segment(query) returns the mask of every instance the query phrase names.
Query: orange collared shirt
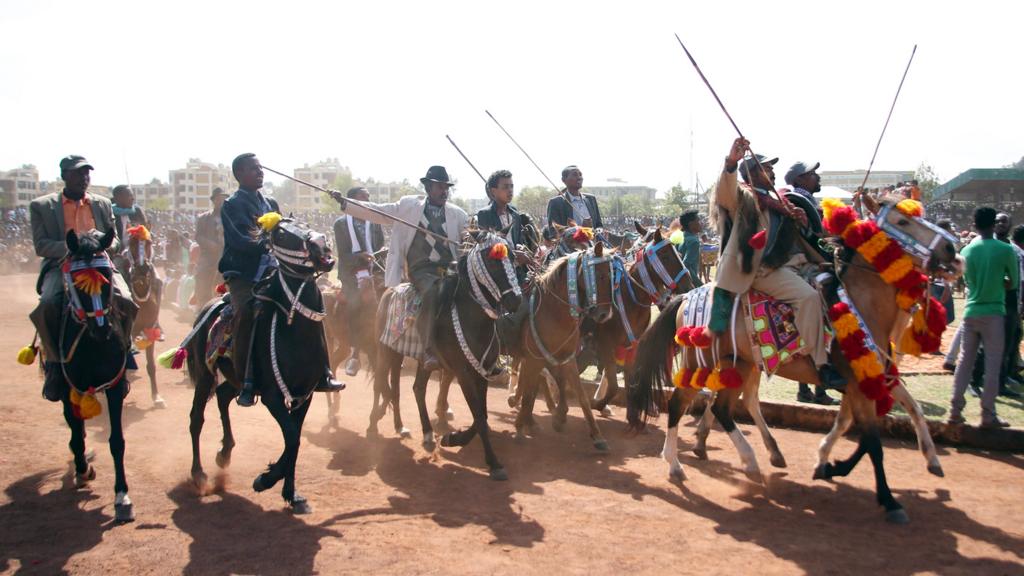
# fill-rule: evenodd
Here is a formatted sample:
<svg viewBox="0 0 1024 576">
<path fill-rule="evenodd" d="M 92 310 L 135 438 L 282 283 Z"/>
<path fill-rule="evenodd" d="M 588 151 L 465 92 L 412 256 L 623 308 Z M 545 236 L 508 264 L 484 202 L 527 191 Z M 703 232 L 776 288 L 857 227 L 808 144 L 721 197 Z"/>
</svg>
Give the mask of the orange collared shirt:
<svg viewBox="0 0 1024 576">
<path fill-rule="evenodd" d="M 86 196 L 81 200 L 73 200 L 61 194 L 65 228 L 64 232 L 66 235 L 68 231 L 75 230 L 77 234 L 82 234 L 95 228 L 95 223 L 92 211 L 90 199 Z"/>
</svg>

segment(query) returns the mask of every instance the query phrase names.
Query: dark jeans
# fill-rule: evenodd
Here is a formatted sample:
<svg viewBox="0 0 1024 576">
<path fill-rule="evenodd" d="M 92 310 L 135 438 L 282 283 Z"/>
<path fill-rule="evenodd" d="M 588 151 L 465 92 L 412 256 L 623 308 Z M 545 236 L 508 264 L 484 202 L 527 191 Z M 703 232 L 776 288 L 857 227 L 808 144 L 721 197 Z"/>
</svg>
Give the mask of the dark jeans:
<svg viewBox="0 0 1024 576">
<path fill-rule="evenodd" d="M 425 350 L 433 351 L 433 339 L 434 325 L 437 314 L 440 297 L 441 280 L 447 268 L 440 264 L 415 266 L 410 272 L 410 279 L 421 298 L 421 305 L 417 319 L 418 332 Z"/>
<path fill-rule="evenodd" d="M 1018 307 L 1018 290 L 1008 290 L 1006 294 L 1005 304 L 1006 308 L 1006 313 L 1004 317 L 1004 348 L 1000 367 L 999 384 L 1001 388 L 1006 386 L 1008 376 L 1016 376 L 1016 368 L 1017 353 L 1021 340 L 1021 324 Z"/>
</svg>

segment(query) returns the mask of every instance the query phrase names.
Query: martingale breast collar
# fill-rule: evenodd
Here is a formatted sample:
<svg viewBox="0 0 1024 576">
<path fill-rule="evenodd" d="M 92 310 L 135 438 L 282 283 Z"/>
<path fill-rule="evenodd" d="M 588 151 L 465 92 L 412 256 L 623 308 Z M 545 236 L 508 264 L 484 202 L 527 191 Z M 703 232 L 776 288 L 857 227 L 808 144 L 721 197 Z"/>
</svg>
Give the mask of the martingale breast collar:
<svg viewBox="0 0 1024 576">
<path fill-rule="evenodd" d="M 935 248 L 944 238 L 956 246 L 958 241 L 952 234 L 923 218 L 914 216 L 904 216 L 928 228 L 934 234 L 927 244 L 904 232 L 888 221 L 888 215 L 896 206 L 888 203 L 881 208 L 875 220 L 878 227 L 899 244 L 912 258 L 919 259 L 922 263 L 927 262 Z"/>
<path fill-rule="evenodd" d="M 676 288 L 681 280 L 689 273 L 678 252 L 671 243 L 669 239 L 664 239 L 657 243 L 649 243 L 638 251 L 634 267 L 638 269 L 644 291 L 649 295 L 652 303 L 660 305 L 664 303 Z M 674 277 L 669 273 L 661 260 L 657 255 L 660 250 L 666 246 L 670 247 L 680 269 Z M 663 287 L 659 290 L 654 284 L 648 266 L 653 269 L 654 274 L 663 282 Z M 639 303 L 635 297 L 630 286 L 630 293 L 635 303 Z"/>
<path fill-rule="evenodd" d="M 95 319 L 97 326 L 104 326 L 111 309 L 110 305 L 103 306 L 101 291 L 91 295 L 91 301 L 93 305 L 93 311 L 86 311 L 83 306 L 75 287 L 72 275 L 77 272 L 88 270 L 100 269 L 113 270 L 113 265 L 105 253 L 86 260 L 66 260 L 61 268 L 65 291 L 68 295 L 68 305 L 76 322 L 83 323 L 89 318 Z"/>
<path fill-rule="evenodd" d="M 596 265 L 616 260 L 613 255 L 595 256 L 592 248 L 584 252 L 575 252 L 569 255 L 567 265 L 567 294 L 571 317 L 578 320 L 584 311 L 596 308 L 598 304 L 598 291 L 596 277 Z M 581 306 L 579 302 L 579 293 L 578 284 L 580 274 L 584 280 L 584 295 L 586 299 L 586 306 Z M 616 290 L 616 276 L 613 272 L 610 276 L 610 285 L 612 295 Z"/>
</svg>

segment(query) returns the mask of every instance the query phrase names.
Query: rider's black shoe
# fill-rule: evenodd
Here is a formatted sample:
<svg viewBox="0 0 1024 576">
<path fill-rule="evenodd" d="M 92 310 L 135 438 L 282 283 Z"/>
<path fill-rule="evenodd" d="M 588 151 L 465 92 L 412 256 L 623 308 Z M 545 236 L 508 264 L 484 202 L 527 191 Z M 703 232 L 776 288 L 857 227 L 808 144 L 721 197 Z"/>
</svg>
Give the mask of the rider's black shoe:
<svg viewBox="0 0 1024 576">
<path fill-rule="evenodd" d="M 330 370 L 326 370 L 323 378 L 314 390 L 317 392 L 340 392 L 346 388 L 346 384 L 343 382 L 335 380 Z"/>
<path fill-rule="evenodd" d="M 825 364 L 818 368 L 818 373 L 821 386 L 843 392 L 845 391 L 847 380 L 840 374 L 830 364 Z"/>
<path fill-rule="evenodd" d="M 236 401 L 239 406 L 246 407 L 250 407 L 256 404 L 255 391 L 255 383 L 251 380 L 247 379 L 244 382 L 239 395 Z"/>
<path fill-rule="evenodd" d="M 60 401 L 63 374 L 59 363 L 55 362 L 45 362 L 44 367 L 44 382 L 42 390 L 42 395 L 47 401 L 56 402 Z"/>
</svg>

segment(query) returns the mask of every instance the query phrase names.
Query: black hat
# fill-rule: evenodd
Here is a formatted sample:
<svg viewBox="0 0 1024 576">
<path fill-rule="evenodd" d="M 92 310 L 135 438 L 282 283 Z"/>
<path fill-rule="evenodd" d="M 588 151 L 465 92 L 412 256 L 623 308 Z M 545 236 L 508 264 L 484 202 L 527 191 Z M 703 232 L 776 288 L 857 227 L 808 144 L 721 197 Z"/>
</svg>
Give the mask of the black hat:
<svg viewBox="0 0 1024 576">
<path fill-rule="evenodd" d="M 218 197 L 222 196 L 226 197 L 230 195 L 219 187 L 215 187 L 212 191 L 210 197 L 211 201 Z"/>
<path fill-rule="evenodd" d="M 62 173 L 69 170 L 77 170 L 84 167 L 94 170 L 94 168 L 83 156 L 75 155 L 70 155 L 61 159 L 60 164 L 60 169 Z"/>
<path fill-rule="evenodd" d="M 765 166 L 772 166 L 778 162 L 779 158 L 768 158 L 760 154 L 746 157 L 739 165 L 740 173 L 746 178 L 755 170 L 757 169 L 758 164 Z"/>
<path fill-rule="evenodd" d="M 431 166 L 424 177 L 419 180 L 426 186 L 428 182 L 437 182 L 449 185 L 450 186 L 454 184 L 449 177 L 445 167 L 441 166 Z"/>
</svg>

